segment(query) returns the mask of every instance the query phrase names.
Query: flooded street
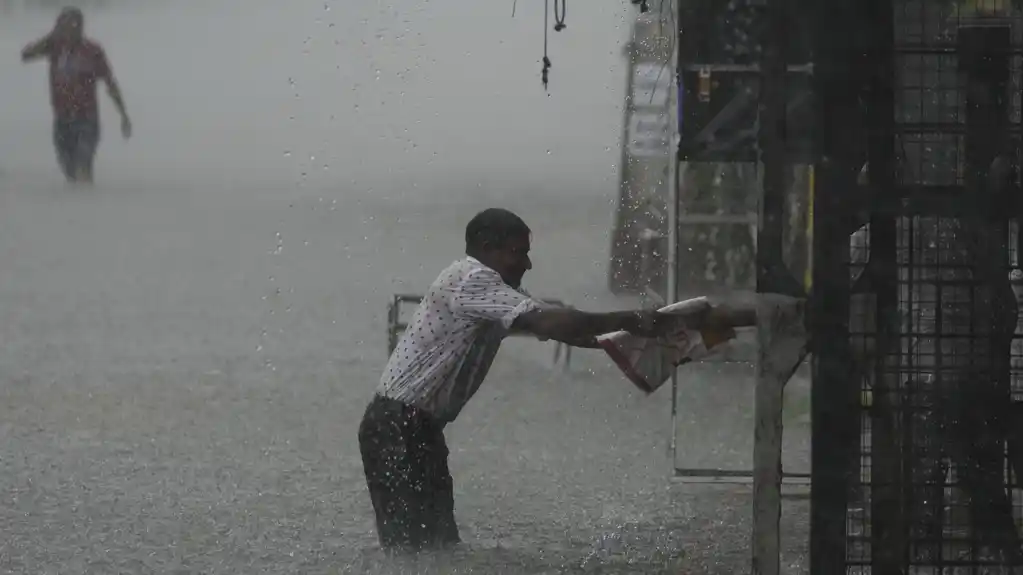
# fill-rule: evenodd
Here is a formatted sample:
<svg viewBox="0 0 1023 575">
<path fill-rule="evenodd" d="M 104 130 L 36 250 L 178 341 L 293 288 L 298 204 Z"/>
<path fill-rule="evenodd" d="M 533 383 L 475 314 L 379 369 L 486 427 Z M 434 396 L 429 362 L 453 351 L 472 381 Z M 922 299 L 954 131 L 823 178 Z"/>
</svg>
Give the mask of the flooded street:
<svg viewBox="0 0 1023 575">
<path fill-rule="evenodd" d="M 418 572 L 378 557 L 370 507 L 355 439 L 358 422 L 385 359 L 385 307 L 388 293 L 424 284 L 459 248 L 457 234 L 427 234 L 420 223 L 394 230 L 402 209 L 365 198 L 333 211 L 316 197 L 301 201 L 214 199 L 112 189 L 70 192 L 53 190 L 4 190 L 0 224 L 6 280 L 2 283 L 2 445 L 0 453 L 5 570 L 41 573 L 56 565 L 73 566 L 69 572 L 224 573 Z M 577 351 L 570 373 L 551 368 L 551 348 L 538 342 L 511 339 L 502 350 L 489 381 L 449 432 L 458 517 L 470 548 L 463 556 L 421 559 L 451 562 L 467 572 L 558 572 L 587 566 L 600 572 L 656 572 L 685 560 L 733 558 L 721 574 L 747 563 L 748 503 L 742 491 L 698 493 L 670 489 L 668 395 L 642 396 L 597 352 Z M 605 249 L 600 230 L 585 223 L 607 208 L 600 202 L 575 211 L 552 200 L 543 205 L 571 216 L 545 223 L 542 214 L 521 210 L 540 238 L 533 289 L 597 309 L 621 304 L 599 290 L 603 266 L 590 263 Z M 447 208 L 416 210 L 440 230 L 458 224 Z M 428 239 L 397 245 L 401 232 Z M 469 214 L 478 207 L 468 200 L 458 208 Z M 547 251 L 543 239 L 561 237 Z M 567 266 L 579 271 L 568 276 L 557 271 Z"/>
<path fill-rule="evenodd" d="M 1 73 L 16 80 L 0 114 L 0 439 L 0 573 L 301 573 L 738 573 L 748 569 L 749 490 L 671 484 L 669 392 L 643 397 L 599 352 L 576 350 L 569 372 L 551 367 L 552 346 L 519 338 L 506 343 L 481 391 L 448 431 L 457 515 L 467 549 L 415 558 L 386 558 L 378 548 L 356 440 L 357 425 L 386 360 L 386 305 L 392 292 L 421 292 L 463 249 L 464 224 L 478 210 L 495 205 L 517 211 L 534 230 L 534 269 L 524 280 L 532 292 L 597 312 L 636 305 L 606 292 L 606 260 L 616 199 L 621 83 L 615 62 L 624 5 L 577 10 L 578 37 L 591 48 L 562 45 L 554 97 L 544 96 L 533 68 L 542 12 L 526 6 L 490 40 L 481 29 L 466 33 L 483 54 L 465 56 L 469 64 L 509 65 L 476 80 L 486 110 L 466 104 L 473 87 L 445 86 L 456 74 L 429 76 L 471 49 L 437 40 L 458 10 L 416 7 L 411 25 L 392 7 L 377 3 L 337 20 L 336 47 L 322 3 L 296 2 L 291 13 L 254 1 L 244 13 L 227 0 L 205 14 L 143 8 L 97 16 L 90 32 L 106 44 L 135 118 L 136 138 L 121 143 L 109 102 L 95 189 L 69 189 L 52 166 L 43 67 L 21 68 L 13 56 L 33 36 L 0 26 Z M 787 573 L 805 571 L 805 504 L 786 506 Z M 710 364 L 685 371 L 684 385 L 730 388 L 748 397 L 750 383 Z M 372 92 L 374 78 L 417 67 L 397 60 L 398 38 L 423 42 L 421 69 Z M 701 405 L 687 405 L 681 418 L 715 423 L 720 392 Z M 601 40 L 601 75 L 583 58 Z M 378 39 L 371 63 L 359 25 Z M 533 99 L 499 108 L 502 91 Z M 45 31 L 48 19 L 26 16 L 26 29 Z M 503 5 L 473 9 L 509 17 Z M 234 29 L 246 39 L 218 45 Z M 448 90 L 453 102 L 427 105 Z M 335 60 L 349 67 L 331 80 Z M 509 117 L 524 133 L 509 132 Z"/>
</svg>

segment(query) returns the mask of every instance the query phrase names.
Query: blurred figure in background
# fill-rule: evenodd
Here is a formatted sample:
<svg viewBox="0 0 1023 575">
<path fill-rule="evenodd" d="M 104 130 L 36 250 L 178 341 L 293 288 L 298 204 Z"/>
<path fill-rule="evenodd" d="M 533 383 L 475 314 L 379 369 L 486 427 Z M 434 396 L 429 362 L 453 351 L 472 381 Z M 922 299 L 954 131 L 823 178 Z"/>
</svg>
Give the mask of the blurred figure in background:
<svg viewBox="0 0 1023 575">
<path fill-rule="evenodd" d="M 24 63 L 47 57 L 49 64 L 51 103 L 55 115 L 53 135 L 58 161 L 67 180 L 72 183 L 92 183 L 94 159 L 100 137 L 99 109 L 96 86 L 98 80 L 105 81 L 110 96 L 120 114 L 122 136 L 130 138 L 132 126 L 119 88 L 103 48 L 97 43 L 84 36 L 84 16 L 79 8 L 65 8 L 60 12 L 53 31 L 24 48 L 21 55 Z"/>
</svg>

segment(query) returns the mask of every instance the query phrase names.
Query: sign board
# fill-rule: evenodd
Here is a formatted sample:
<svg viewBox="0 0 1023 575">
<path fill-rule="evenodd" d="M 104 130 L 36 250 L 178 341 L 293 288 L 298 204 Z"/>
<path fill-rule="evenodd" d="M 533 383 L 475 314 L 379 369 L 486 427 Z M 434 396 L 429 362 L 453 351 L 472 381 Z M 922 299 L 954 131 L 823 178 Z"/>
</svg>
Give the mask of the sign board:
<svg viewBox="0 0 1023 575">
<path fill-rule="evenodd" d="M 671 117 L 663 110 L 637 111 L 631 114 L 628 131 L 628 153 L 633 158 L 663 158 L 670 154 L 671 132 Z"/>
<path fill-rule="evenodd" d="M 642 238 L 664 231 L 664 219 L 651 212 L 650 207 L 655 203 L 663 206 L 670 187 L 670 169 L 674 156 L 672 148 L 675 132 L 675 72 L 672 62 L 676 18 L 666 12 L 637 13 L 632 28 L 632 37 L 625 54 L 628 70 L 621 144 L 620 195 L 612 241 L 608 284 L 613 292 L 636 292 L 644 289 L 641 248 Z"/>
</svg>

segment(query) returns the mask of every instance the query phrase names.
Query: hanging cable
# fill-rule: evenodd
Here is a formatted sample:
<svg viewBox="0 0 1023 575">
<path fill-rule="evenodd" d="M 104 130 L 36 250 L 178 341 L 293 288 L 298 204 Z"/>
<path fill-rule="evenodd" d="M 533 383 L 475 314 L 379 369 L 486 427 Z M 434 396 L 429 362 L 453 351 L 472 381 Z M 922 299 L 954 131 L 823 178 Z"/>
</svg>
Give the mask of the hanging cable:
<svg viewBox="0 0 1023 575">
<path fill-rule="evenodd" d="M 549 72 L 552 66 L 551 61 L 548 55 L 549 31 L 549 18 L 551 10 L 550 4 L 551 0 L 545 0 L 544 17 L 544 50 L 542 76 L 542 80 L 545 90 L 548 90 L 549 80 Z M 567 0 L 554 0 L 554 6 L 553 10 L 555 21 L 554 30 L 558 32 L 562 31 L 567 28 L 565 21 L 567 13 Z"/>
<path fill-rule="evenodd" d="M 548 89 L 549 79 L 549 71 L 552 66 L 548 54 L 548 37 L 549 11 L 549 4 L 550 0 L 545 0 L 544 19 L 544 41 L 543 56 L 542 81 L 545 91 Z"/>
</svg>

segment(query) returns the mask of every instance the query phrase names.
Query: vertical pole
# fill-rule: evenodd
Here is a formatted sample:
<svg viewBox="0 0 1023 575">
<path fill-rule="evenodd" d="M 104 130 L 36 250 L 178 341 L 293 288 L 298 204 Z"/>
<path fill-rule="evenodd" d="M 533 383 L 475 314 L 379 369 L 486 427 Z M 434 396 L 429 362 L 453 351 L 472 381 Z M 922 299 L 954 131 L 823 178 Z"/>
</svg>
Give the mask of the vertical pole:
<svg viewBox="0 0 1023 575">
<path fill-rule="evenodd" d="M 811 398 L 811 435 L 810 574 L 829 575 L 848 572 L 848 500 L 852 469 L 849 449 L 859 443 L 858 419 L 861 400 L 849 346 L 850 292 L 849 268 L 850 250 L 849 229 L 842 225 L 853 209 L 857 176 L 863 164 L 860 142 L 864 135 L 860 100 L 863 63 L 857 43 L 863 25 L 862 8 L 857 0 L 835 0 L 831 2 L 804 2 L 813 17 L 815 119 L 814 123 L 815 189 L 814 198 L 811 319 L 813 366 Z"/>
<path fill-rule="evenodd" d="M 683 100 L 682 51 L 682 28 L 681 17 L 683 0 L 678 0 L 673 8 L 676 12 L 674 21 L 678 23 L 676 32 L 676 52 L 671 56 L 675 59 L 676 99 L 675 112 L 677 116 L 674 128 L 678 135 L 674 139 L 677 145 L 669 162 L 669 169 L 671 173 L 671 187 L 669 195 L 668 217 L 667 282 L 666 299 L 670 304 L 679 300 L 679 273 L 678 269 L 679 251 L 679 233 L 680 191 L 685 172 L 681 163 L 682 154 L 681 141 L 681 123 L 683 119 L 681 104 Z M 678 401 L 678 383 L 677 370 L 673 369 L 671 375 L 672 400 L 671 407 L 671 453 L 673 467 L 677 468 L 677 423 Z M 671 98 L 667 106 L 671 107 Z"/>
<path fill-rule="evenodd" d="M 815 184 L 815 165 L 811 163 L 808 167 L 808 183 L 805 234 L 806 234 L 806 244 L 807 254 L 803 282 L 803 286 L 808 294 L 812 291 L 813 238 L 814 212 Z"/>
<path fill-rule="evenodd" d="M 785 40 L 790 24 L 786 19 L 785 0 L 765 0 L 766 34 L 762 41 L 763 50 L 760 66 L 760 89 L 758 147 L 761 195 L 756 254 L 757 267 L 756 280 L 758 293 L 802 291 L 798 283 L 783 264 L 783 223 L 788 168 L 786 154 L 787 62 L 788 52 Z M 788 377 L 779 377 L 775 359 L 766 355 L 772 335 L 771 327 L 761 316 L 758 325 L 758 358 L 755 400 L 752 568 L 753 575 L 780 575 L 780 531 L 782 464 L 782 415 L 784 386 Z"/>
<path fill-rule="evenodd" d="M 915 424 L 906 412 L 910 403 L 905 401 L 907 392 L 921 390 L 920 382 L 911 387 L 906 386 L 907 377 L 900 371 L 902 350 L 897 336 L 899 328 L 893 321 L 899 317 L 899 286 L 898 243 L 899 230 L 896 215 L 877 208 L 897 190 L 897 154 L 895 124 L 896 110 L 895 11 L 892 0 L 871 0 L 860 4 L 874 34 L 865 48 L 870 67 L 864 71 L 864 81 L 867 88 L 865 123 L 867 134 L 867 177 L 873 193 L 869 215 L 869 260 L 863 272 L 876 302 L 872 311 L 876 348 L 872 371 L 871 409 L 869 413 L 871 569 L 879 575 L 904 573 L 910 554 L 907 503 L 922 486 L 912 484 L 913 466 L 907 456 L 924 448 L 911 440 Z M 843 449 L 851 461 L 858 457 L 857 451 L 866 448 L 864 437 L 850 438 Z M 849 473 L 847 483 L 847 497 L 856 492 L 852 488 L 858 481 Z M 863 383 L 853 381 L 849 384 L 861 388 Z M 853 315 L 865 314 L 866 310 L 856 310 Z"/>
</svg>

